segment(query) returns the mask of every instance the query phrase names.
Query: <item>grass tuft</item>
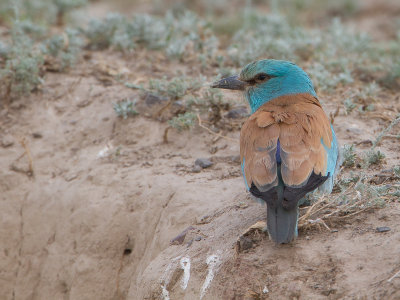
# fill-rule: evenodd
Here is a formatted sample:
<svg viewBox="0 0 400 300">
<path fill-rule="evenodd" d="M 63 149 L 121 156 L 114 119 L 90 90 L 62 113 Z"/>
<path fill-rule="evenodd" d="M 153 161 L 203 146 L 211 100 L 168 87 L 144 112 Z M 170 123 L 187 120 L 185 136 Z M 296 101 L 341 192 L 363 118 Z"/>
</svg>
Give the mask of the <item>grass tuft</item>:
<svg viewBox="0 0 400 300">
<path fill-rule="evenodd" d="M 0 70 L 0 81 L 3 86 L 4 98 L 11 98 L 28 93 L 35 89 L 42 81 L 41 70 L 44 60 L 42 53 L 38 50 L 30 36 L 26 33 L 23 25 L 16 19 L 11 31 L 11 45 L 6 48 L 4 55 L 6 59 L 4 68 Z"/>
<path fill-rule="evenodd" d="M 378 165 L 382 162 L 385 157 L 385 154 L 378 150 L 372 149 L 369 150 L 364 153 L 364 154 L 362 162 L 362 166 L 363 168 L 367 168 L 371 166 L 372 165 Z"/>
<path fill-rule="evenodd" d="M 117 115 L 118 116 L 124 118 L 122 119 L 126 119 L 130 116 L 134 116 L 138 114 L 138 113 L 135 109 L 135 105 L 136 101 L 131 101 L 133 100 L 126 99 L 114 104 L 113 106 L 114 110 Z"/>
<path fill-rule="evenodd" d="M 343 160 L 342 165 L 345 167 L 354 167 L 356 162 L 356 156 L 355 149 L 354 145 L 344 145 L 342 149 Z"/>
<path fill-rule="evenodd" d="M 179 115 L 175 117 L 168 121 L 169 125 L 179 131 L 190 129 L 196 124 L 196 121 L 197 117 L 195 113 L 191 112 L 186 112 L 184 113 Z"/>
<path fill-rule="evenodd" d="M 59 35 L 55 35 L 45 41 L 42 45 L 42 50 L 44 54 L 52 57 L 55 59 L 55 63 L 53 63 L 52 68 L 54 70 L 62 71 L 76 63 L 79 52 L 80 53 L 83 46 L 83 41 L 79 34 L 77 30 L 67 28 L 63 34 Z"/>
</svg>

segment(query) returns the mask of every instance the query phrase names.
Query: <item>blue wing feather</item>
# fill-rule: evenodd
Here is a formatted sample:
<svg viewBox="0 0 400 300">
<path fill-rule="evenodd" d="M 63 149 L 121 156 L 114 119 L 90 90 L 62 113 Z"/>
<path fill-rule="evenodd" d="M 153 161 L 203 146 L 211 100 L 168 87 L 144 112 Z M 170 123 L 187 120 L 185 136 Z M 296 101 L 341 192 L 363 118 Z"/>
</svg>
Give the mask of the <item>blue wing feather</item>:
<svg viewBox="0 0 400 300">
<path fill-rule="evenodd" d="M 327 154 L 327 172 L 325 175 L 329 174 L 329 178 L 318 188 L 319 191 L 323 193 L 331 193 L 333 188 L 334 182 L 339 165 L 340 165 L 339 152 L 338 144 L 334 129 L 332 125 L 331 124 L 332 134 L 332 139 L 331 146 L 327 147 L 324 143 L 322 139 L 321 138 L 321 142 L 325 149 Z"/>
<path fill-rule="evenodd" d="M 243 160 L 241 164 L 241 169 L 242 173 L 245 183 L 246 188 L 249 192 L 250 189 L 247 183 L 247 182 L 244 170 L 245 164 L 245 158 L 243 158 Z"/>
</svg>

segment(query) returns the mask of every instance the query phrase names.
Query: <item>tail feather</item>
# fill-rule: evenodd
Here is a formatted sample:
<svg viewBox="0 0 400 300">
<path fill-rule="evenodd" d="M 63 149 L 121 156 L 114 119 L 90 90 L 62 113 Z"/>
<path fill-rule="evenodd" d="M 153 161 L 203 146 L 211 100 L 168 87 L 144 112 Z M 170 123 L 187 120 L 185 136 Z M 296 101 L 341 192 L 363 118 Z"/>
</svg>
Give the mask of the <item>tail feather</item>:
<svg viewBox="0 0 400 300">
<path fill-rule="evenodd" d="M 279 181 L 278 185 L 265 191 L 260 190 L 253 182 L 249 191 L 256 197 L 265 201 L 267 205 L 267 229 L 272 240 L 277 243 L 291 243 L 297 235 L 298 207 L 305 195 L 314 190 L 328 179 L 329 175 L 329 172 L 327 176 L 318 175 L 313 172 L 310 176 L 305 184 L 299 187 L 286 186 L 282 179 L 280 171 L 280 166 L 278 166 L 278 175 Z"/>
<path fill-rule="evenodd" d="M 267 204 L 267 228 L 270 238 L 275 242 L 279 244 L 285 243 L 289 243 L 294 240 L 295 237 L 297 237 L 297 228 L 298 210 L 296 206 L 294 209 L 286 210 L 282 205 L 272 206 Z"/>
</svg>

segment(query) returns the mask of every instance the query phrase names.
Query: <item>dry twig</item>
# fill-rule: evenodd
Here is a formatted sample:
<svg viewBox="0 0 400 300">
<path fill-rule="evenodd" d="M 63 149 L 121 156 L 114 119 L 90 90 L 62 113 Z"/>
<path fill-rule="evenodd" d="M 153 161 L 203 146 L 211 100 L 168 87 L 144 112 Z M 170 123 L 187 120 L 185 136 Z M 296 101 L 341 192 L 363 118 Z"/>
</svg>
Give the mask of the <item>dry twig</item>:
<svg viewBox="0 0 400 300">
<path fill-rule="evenodd" d="M 25 137 L 24 137 L 19 140 L 20 144 L 24 147 L 26 155 L 27 155 L 28 161 L 28 176 L 29 176 L 33 177 L 34 175 L 33 166 L 33 162 L 30 150 L 28 146 L 27 145 Z"/>
<path fill-rule="evenodd" d="M 237 142 L 239 140 L 235 139 L 222 135 L 219 133 L 214 132 L 210 129 L 202 124 L 203 121 L 202 120 L 199 114 L 197 114 L 198 122 L 200 127 L 206 130 L 210 133 L 224 139 L 231 141 Z"/>
<path fill-rule="evenodd" d="M 399 273 L 400 275 L 400 270 L 397 272 L 389 279 L 386 281 L 391 282 L 394 278 L 398 277 Z"/>
</svg>

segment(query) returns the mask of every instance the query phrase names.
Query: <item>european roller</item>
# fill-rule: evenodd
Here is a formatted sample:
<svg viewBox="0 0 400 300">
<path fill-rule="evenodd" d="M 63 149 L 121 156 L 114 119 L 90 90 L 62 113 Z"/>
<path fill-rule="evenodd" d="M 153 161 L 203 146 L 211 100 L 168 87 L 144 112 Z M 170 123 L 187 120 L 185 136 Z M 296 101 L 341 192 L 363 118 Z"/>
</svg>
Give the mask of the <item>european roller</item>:
<svg viewBox="0 0 400 300">
<path fill-rule="evenodd" d="M 267 230 L 271 239 L 277 243 L 290 243 L 297 235 L 298 207 L 308 193 L 318 190 L 324 193 L 331 193 L 339 162 L 339 154 L 338 145 L 334 130 L 318 99 L 312 83 L 308 75 L 299 67 L 293 63 L 286 61 L 268 59 L 253 62 L 244 67 L 239 76 L 231 76 L 214 83 L 211 87 L 224 89 L 239 90 L 243 92 L 251 108 L 251 114 L 242 127 L 240 137 L 240 147 L 241 167 L 247 190 L 254 196 L 265 201 L 267 205 Z"/>
</svg>

